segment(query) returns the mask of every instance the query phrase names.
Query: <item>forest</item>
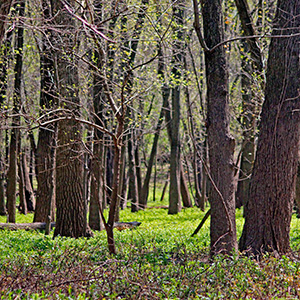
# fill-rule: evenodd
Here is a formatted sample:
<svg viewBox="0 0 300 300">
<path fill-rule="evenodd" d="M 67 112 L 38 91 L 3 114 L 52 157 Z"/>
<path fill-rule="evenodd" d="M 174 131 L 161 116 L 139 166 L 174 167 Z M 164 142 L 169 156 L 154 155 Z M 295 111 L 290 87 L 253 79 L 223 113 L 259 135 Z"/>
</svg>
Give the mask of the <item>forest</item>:
<svg viewBox="0 0 300 300">
<path fill-rule="evenodd" d="M 0 299 L 297 299 L 300 295 L 299 256 L 300 174 L 299 159 L 300 137 L 300 0 L 203 0 L 199 1 L 99 0 L 0 0 L 0 245 Z"/>
</svg>

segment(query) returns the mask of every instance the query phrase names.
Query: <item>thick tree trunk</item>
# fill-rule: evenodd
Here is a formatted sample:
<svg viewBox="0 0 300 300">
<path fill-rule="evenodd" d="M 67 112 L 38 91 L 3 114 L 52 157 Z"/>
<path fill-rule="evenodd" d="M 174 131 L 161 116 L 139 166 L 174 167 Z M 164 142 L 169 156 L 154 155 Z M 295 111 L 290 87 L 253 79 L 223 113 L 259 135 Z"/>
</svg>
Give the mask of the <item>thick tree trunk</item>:
<svg viewBox="0 0 300 300">
<path fill-rule="evenodd" d="M 251 181 L 249 202 L 245 209 L 245 223 L 240 243 L 240 250 L 248 250 L 251 254 L 258 255 L 264 252 L 275 252 L 283 255 L 290 251 L 289 238 L 291 216 L 295 195 L 295 185 L 297 170 L 300 141 L 300 101 L 299 97 L 300 75 L 299 61 L 300 49 L 300 35 L 291 36 L 297 34 L 300 23 L 300 0 L 292 1 L 278 0 L 277 9 L 273 27 L 273 35 L 282 35 L 290 37 L 272 38 L 269 50 L 265 99 L 262 110 L 260 127 L 256 157 Z"/>
<path fill-rule="evenodd" d="M 91 236 L 92 232 L 87 225 L 86 216 L 85 198 L 83 194 L 83 176 L 84 172 L 83 167 L 82 126 L 71 117 L 77 115 L 80 107 L 80 100 L 78 94 L 79 79 L 78 78 L 78 68 L 75 56 L 72 52 L 77 50 L 74 46 L 74 33 L 76 30 L 75 22 L 72 16 L 66 12 L 61 1 L 53 1 L 55 20 L 55 24 L 64 29 L 59 38 L 60 43 L 57 47 L 60 51 L 56 53 L 57 57 L 56 60 L 57 64 L 56 67 L 58 94 L 60 106 L 67 110 L 63 113 L 70 118 L 61 120 L 58 125 L 58 144 L 56 156 L 56 202 L 57 206 L 56 215 L 56 226 L 54 236 L 58 235 L 78 238 L 84 236 Z M 75 0 L 69 4 L 75 6 Z"/>
<path fill-rule="evenodd" d="M 234 177 L 233 163 L 233 156 L 235 143 L 229 132 L 229 113 L 228 72 L 224 47 L 218 47 L 212 52 L 205 51 L 206 74 L 207 86 L 207 120 L 208 138 L 210 169 L 213 188 L 212 186 L 210 199 L 211 205 L 211 224 L 210 228 L 211 244 L 211 254 L 214 255 L 220 253 L 228 254 L 237 249 L 237 245 L 235 223 L 235 210 L 234 187 L 233 181 Z M 207 46 L 210 48 L 223 41 L 224 37 L 222 11 L 222 0 L 203 0 L 202 7 L 204 35 Z"/>
</svg>

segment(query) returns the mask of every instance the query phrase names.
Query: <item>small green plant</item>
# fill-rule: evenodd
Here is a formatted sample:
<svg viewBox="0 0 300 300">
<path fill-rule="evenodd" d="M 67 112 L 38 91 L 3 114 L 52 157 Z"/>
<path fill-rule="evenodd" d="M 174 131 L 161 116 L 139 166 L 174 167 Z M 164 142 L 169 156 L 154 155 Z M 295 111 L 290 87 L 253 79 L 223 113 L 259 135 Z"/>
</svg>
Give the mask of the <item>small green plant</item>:
<svg viewBox="0 0 300 300">
<path fill-rule="evenodd" d="M 0 230 L 0 299 L 150 299 L 295 299 L 300 297 L 300 261 L 283 256 L 279 259 L 272 256 L 265 256 L 260 262 L 237 254 L 230 258 L 220 256 L 211 261 L 208 256 L 209 248 L 209 221 L 194 238 L 189 237 L 204 214 L 196 208 L 185 209 L 177 216 L 169 216 L 166 210 L 153 208 L 133 214 L 127 209 L 120 212 L 120 220 L 125 221 L 139 221 L 143 223 L 136 229 L 115 232 L 118 252 L 117 256 L 110 256 L 107 249 L 105 232 L 96 232 L 94 237 L 90 239 L 53 238 L 45 235 L 41 232 Z M 299 221 L 293 216 L 291 237 L 293 249 L 298 250 L 297 237 Z M 240 236 L 243 223 L 242 211 L 237 210 L 238 233 Z M 29 216 L 24 217 L 30 223 Z"/>
</svg>

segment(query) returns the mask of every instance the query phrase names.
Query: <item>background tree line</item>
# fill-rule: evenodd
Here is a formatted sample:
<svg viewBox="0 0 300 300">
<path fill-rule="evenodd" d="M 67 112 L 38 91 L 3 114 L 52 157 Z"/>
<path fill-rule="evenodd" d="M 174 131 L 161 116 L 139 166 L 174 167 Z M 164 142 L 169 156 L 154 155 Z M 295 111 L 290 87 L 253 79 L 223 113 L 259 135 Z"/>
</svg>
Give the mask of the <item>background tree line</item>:
<svg viewBox="0 0 300 300">
<path fill-rule="evenodd" d="M 169 214 L 179 213 L 182 207 L 198 206 L 202 210 L 210 203 L 211 223 L 211 254 L 228 253 L 238 248 L 235 227 L 235 208 L 244 205 L 245 225 L 239 247 L 253 254 L 274 250 L 280 254 L 289 252 L 289 225 L 294 202 L 299 146 L 299 1 L 282 0 L 274 1 L 201 1 L 200 5 L 195 1 L 105 1 L 19 0 L 0 2 L 1 74 L 1 163 L 0 206 L 1 214 L 8 214 L 8 222 L 15 222 L 17 199 L 22 213 L 34 210 L 34 222 L 50 222 L 56 220 L 55 235 L 75 237 L 92 236 L 92 230 L 106 229 L 110 252 L 115 253 L 113 226 L 118 219 L 118 210 L 130 205 L 133 212 L 146 208 L 152 186 L 154 200 L 157 189 L 162 189 L 164 195 L 169 183 Z"/>
</svg>

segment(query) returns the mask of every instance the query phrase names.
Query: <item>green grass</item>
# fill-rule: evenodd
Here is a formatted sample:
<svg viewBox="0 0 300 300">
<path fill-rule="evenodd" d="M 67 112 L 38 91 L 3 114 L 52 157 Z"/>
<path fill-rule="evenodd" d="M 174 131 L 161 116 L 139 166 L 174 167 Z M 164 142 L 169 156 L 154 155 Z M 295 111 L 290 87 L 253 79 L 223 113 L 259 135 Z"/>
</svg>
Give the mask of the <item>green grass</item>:
<svg viewBox="0 0 300 300">
<path fill-rule="evenodd" d="M 90 239 L 53 238 L 40 232 L 24 231 L 0 231 L 0 299 L 197 299 L 298 299 L 300 295 L 300 264 L 298 260 L 285 257 L 278 259 L 268 255 L 260 262 L 241 256 L 232 258 L 218 257 L 212 261 L 208 259 L 209 243 L 209 220 L 195 238 L 189 237 L 205 214 L 196 208 L 183 209 L 180 214 L 171 216 L 167 214 L 167 210 L 154 208 L 132 214 L 129 209 L 120 212 L 120 220 L 125 221 L 139 221 L 143 223 L 137 229 L 115 232 L 118 253 L 115 257 L 108 255 L 105 232 L 96 232 L 94 237 Z M 299 239 L 300 221 L 293 216 L 291 236 L 292 247 L 297 252 L 299 247 Z M 243 224 L 242 211 L 237 210 L 237 231 L 240 236 Z M 17 222 L 32 222 L 32 215 L 22 216 L 18 215 Z M 6 222 L 5 217 L 0 217 L 0 222 Z"/>
</svg>

